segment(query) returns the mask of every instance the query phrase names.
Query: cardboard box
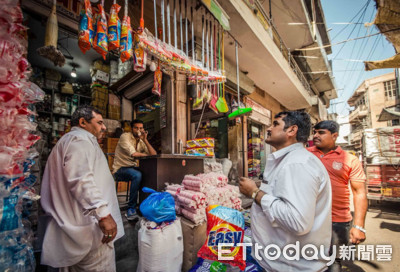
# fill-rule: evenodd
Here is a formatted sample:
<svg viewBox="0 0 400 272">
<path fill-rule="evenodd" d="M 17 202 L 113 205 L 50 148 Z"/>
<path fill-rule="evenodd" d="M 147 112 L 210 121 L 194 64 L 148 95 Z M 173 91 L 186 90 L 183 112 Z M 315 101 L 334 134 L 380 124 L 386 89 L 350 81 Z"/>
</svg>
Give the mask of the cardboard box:
<svg viewBox="0 0 400 272">
<path fill-rule="evenodd" d="M 109 119 L 120 120 L 121 112 L 121 108 L 118 106 L 110 105 L 109 103 L 108 108 L 108 114 L 107 116 Z"/>
<path fill-rule="evenodd" d="M 189 271 L 192 266 L 196 264 L 197 258 L 197 254 L 202 245 L 204 244 L 207 238 L 206 232 L 207 230 L 207 222 L 203 222 L 202 224 L 197 226 L 187 219 L 181 216 L 181 222 L 183 237 L 184 248 L 183 255 L 183 260 L 182 271 Z"/>
<path fill-rule="evenodd" d="M 110 171 L 112 172 L 113 168 L 112 168 L 114 160 L 114 155 L 107 155 L 107 158 Z"/>
<path fill-rule="evenodd" d="M 103 144 L 103 152 L 108 153 L 115 153 L 115 150 L 119 140 L 119 138 L 105 138 Z"/>
</svg>

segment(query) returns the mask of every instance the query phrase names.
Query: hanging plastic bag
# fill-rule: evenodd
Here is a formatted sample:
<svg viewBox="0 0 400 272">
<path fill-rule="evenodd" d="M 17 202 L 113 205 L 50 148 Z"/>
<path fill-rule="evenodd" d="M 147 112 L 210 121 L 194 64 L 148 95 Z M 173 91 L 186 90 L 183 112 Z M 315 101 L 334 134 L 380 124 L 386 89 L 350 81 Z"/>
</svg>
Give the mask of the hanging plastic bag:
<svg viewBox="0 0 400 272">
<path fill-rule="evenodd" d="M 140 206 L 140 210 L 142 214 L 145 218 L 149 220 L 157 223 L 161 223 L 167 221 L 172 221 L 176 219 L 175 205 L 175 201 L 172 195 L 167 192 L 158 192 L 154 190 L 147 187 L 145 187 L 141 190 L 146 193 L 152 193 L 144 200 Z"/>
<path fill-rule="evenodd" d="M 100 55 L 102 55 L 103 59 L 106 59 L 106 56 L 108 52 L 108 47 L 107 26 L 107 21 L 103 6 L 104 2 L 104 0 L 101 2 L 103 3 L 98 5 L 99 13 L 99 18 L 97 22 L 95 38 L 94 40 L 93 47 Z"/>
<path fill-rule="evenodd" d="M 124 17 L 122 23 L 121 30 L 120 51 L 120 56 L 121 60 L 123 63 L 128 60 L 132 57 L 132 31 L 131 27 L 130 18 L 128 15 L 128 4 L 127 0 L 125 0 Z"/>
<path fill-rule="evenodd" d="M 110 14 L 108 22 L 108 33 L 109 51 L 119 49 L 120 45 L 120 44 L 121 23 L 117 13 L 120 11 L 121 7 L 120 5 L 116 4 L 116 0 L 114 0 L 113 4 L 110 11 Z"/>
<path fill-rule="evenodd" d="M 90 0 L 84 0 L 84 8 L 82 8 L 80 15 L 79 30 L 78 45 L 83 53 L 86 53 L 91 48 L 93 40 L 93 15 Z"/>
<path fill-rule="evenodd" d="M 240 211 L 218 205 L 212 205 L 207 208 L 207 239 L 204 245 L 200 249 L 198 253 L 198 257 L 223 263 L 227 263 L 233 266 L 237 266 L 242 270 L 244 270 L 246 266 L 245 260 L 243 258 L 243 247 L 238 245 L 238 244 L 243 242 L 244 234 L 244 218 Z M 224 257 L 233 257 L 233 260 L 218 260 L 218 243 L 231 244 L 230 246 L 223 246 L 223 250 L 229 251 L 229 253 L 219 253 Z"/>
<path fill-rule="evenodd" d="M 160 65 L 159 64 L 155 72 L 154 73 L 154 82 L 153 86 L 152 93 L 156 95 L 161 96 L 161 91 L 162 77 L 162 73 L 160 69 Z"/>
</svg>

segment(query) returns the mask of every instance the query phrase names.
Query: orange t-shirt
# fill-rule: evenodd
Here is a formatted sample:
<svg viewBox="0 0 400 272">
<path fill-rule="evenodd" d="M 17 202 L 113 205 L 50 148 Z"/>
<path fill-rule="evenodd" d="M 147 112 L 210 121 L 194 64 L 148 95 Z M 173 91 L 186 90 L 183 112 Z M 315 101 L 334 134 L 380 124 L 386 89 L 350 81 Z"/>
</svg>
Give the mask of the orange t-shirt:
<svg viewBox="0 0 400 272">
<path fill-rule="evenodd" d="M 346 222 L 351 221 L 352 217 L 350 211 L 350 193 L 349 182 L 365 182 L 366 178 L 361 163 L 358 158 L 350 154 L 338 147 L 334 150 L 332 150 L 326 154 L 322 152 L 314 146 L 307 149 L 309 151 L 319 158 L 324 165 L 330 177 L 332 190 L 332 222 Z"/>
</svg>

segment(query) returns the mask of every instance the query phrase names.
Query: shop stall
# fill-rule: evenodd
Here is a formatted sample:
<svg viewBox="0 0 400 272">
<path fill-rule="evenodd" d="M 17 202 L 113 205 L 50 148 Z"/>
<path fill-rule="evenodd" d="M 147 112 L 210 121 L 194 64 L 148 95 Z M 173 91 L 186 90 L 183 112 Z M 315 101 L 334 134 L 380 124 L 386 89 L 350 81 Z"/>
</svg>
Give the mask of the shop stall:
<svg viewBox="0 0 400 272">
<path fill-rule="evenodd" d="M 242 206 L 238 187 L 230 184 L 221 164 L 213 159 L 229 158 L 229 129 L 239 123 L 244 124 L 240 116 L 231 120 L 227 117 L 235 108 L 235 101 L 240 109 L 240 102 L 233 92 L 228 93 L 225 87 L 226 79 L 224 68 L 224 40 L 229 38 L 229 21 L 225 13 L 215 1 L 184 0 L 128 1 L 99 1 L 95 4 L 88 0 L 74 1 L 21 0 L 21 4 L 28 40 L 27 58 L 33 68 L 28 80 L 36 85 L 40 97 L 26 101 L 31 103 L 41 101 L 30 109 L 36 115 L 37 129 L 43 143 L 37 146 L 41 164 L 38 170 L 38 184 L 48 156 L 57 141 L 71 129 L 71 116 L 79 105 L 89 104 L 101 110 L 107 129 L 103 139 L 99 140 L 111 170 L 115 151 L 121 133 L 131 131 L 130 122 L 134 119 L 142 120 L 150 142 L 159 155 L 140 158 L 139 168 L 143 174 L 142 186 L 169 194 L 174 200 L 173 212 L 179 219 L 156 222 L 141 221 L 143 236 L 146 230 L 162 229 L 174 224 L 183 236 L 175 254 L 182 250 L 175 264 L 186 270 L 195 265 L 197 253 L 206 236 L 206 208 L 211 205 L 223 206 L 235 214 Z M 117 184 L 117 191 L 129 191 L 128 184 Z M 250 139 L 262 138 L 263 129 L 259 129 Z M 140 202 L 145 201 L 150 194 L 139 193 Z M 171 232 L 169 239 L 179 237 L 177 233 Z M 40 253 L 40 241 L 36 241 L 36 251 Z M 36 236 L 37 219 L 32 224 Z M 253 131 L 254 124 L 249 124 L 249 130 Z M 209 157 L 213 160 L 204 164 Z"/>
</svg>

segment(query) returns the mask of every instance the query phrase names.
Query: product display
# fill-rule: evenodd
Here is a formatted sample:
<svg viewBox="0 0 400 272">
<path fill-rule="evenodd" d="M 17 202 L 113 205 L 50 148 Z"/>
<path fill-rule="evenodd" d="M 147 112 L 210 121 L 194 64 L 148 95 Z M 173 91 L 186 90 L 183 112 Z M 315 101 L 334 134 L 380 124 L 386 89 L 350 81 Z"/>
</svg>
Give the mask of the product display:
<svg viewBox="0 0 400 272">
<path fill-rule="evenodd" d="M 243 271 L 246 266 L 245 260 L 243 260 L 243 247 L 238 245 L 238 244 L 243 242 L 245 225 L 243 216 L 239 211 L 221 206 L 215 205 L 213 206 L 209 206 L 207 210 L 207 239 L 205 243 L 199 251 L 197 256 L 204 259 L 217 261 L 239 267 Z M 218 243 L 230 244 L 222 247 L 227 253 L 218 252 Z M 233 260 L 219 260 L 218 255 L 226 257 L 233 257 Z"/>
<path fill-rule="evenodd" d="M 33 104 L 43 100 L 44 92 L 35 84 L 27 81 L 29 72 L 29 64 L 26 58 L 27 52 L 27 29 L 23 24 L 23 14 L 18 1 L 0 0 L 0 5 L 7 8 L 0 9 L 0 20 L 2 25 L 0 35 L 0 124 L 1 128 L 0 135 L 0 240 L 0 271 L 34 271 L 36 266 L 32 244 L 33 238 L 29 222 L 26 217 L 29 212 L 23 204 L 25 199 L 33 202 L 41 198 L 34 193 L 33 186 L 37 180 L 36 176 L 31 173 L 31 169 L 35 163 L 35 158 L 40 154 L 32 147 L 40 138 L 37 134 L 31 133 L 36 130 L 37 125 L 34 121 L 36 117 Z"/>
<path fill-rule="evenodd" d="M 172 184 L 166 184 L 166 192 L 170 193 L 175 199 L 175 207 L 177 214 L 181 214 L 186 218 L 197 224 L 202 223 L 206 218 L 205 210 L 208 205 L 219 205 L 240 210 L 242 202 L 240 198 L 239 188 L 236 186 L 228 185 L 228 179 L 225 175 L 212 172 L 205 174 L 200 174 L 196 176 L 192 175 L 186 175 L 182 181 L 182 185 Z"/>
</svg>

